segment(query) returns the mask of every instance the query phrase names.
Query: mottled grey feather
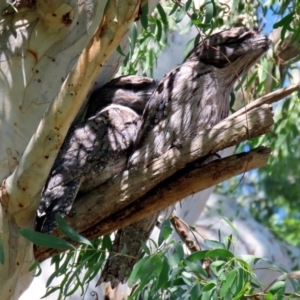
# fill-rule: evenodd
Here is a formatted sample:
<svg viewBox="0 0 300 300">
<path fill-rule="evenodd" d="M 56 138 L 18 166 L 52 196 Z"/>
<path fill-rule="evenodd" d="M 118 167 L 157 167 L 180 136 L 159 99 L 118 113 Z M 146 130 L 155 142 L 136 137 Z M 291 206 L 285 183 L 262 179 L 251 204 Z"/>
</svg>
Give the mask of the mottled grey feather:
<svg viewBox="0 0 300 300">
<path fill-rule="evenodd" d="M 111 287 L 114 288 L 121 282 L 126 282 L 127 279 L 132 267 L 137 261 L 138 256 L 141 248 L 141 241 L 147 240 L 153 229 L 157 219 L 157 215 L 147 218 L 147 221 L 134 223 L 124 228 L 117 231 L 111 251 L 111 252 L 103 270 L 100 278 L 96 285 L 98 285 L 104 282 L 111 282 Z M 125 255 L 118 255 L 123 249 L 127 249 Z"/>
<path fill-rule="evenodd" d="M 145 105 L 157 83 L 153 79 L 137 76 L 128 76 L 115 79 L 99 90 L 93 93 L 86 116 L 88 120 L 70 129 L 68 134 L 59 152 L 42 193 L 41 201 L 37 213 L 37 231 L 49 233 L 55 228 L 55 214 L 60 213 L 63 217 L 70 212 L 75 198 L 78 192 L 87 192 L 98 186 L 125 169 L 129 152 L 132 148 L 138 133 L 141 110 Z"/>
<path fill-rule="evenodd" d="M 193 49 L 181 65 L 167 74 L 159 83 L 146 106 L 142 118 L 142 123 L 135 147 L 136 151 L 130 159 L 129 166 L 147 162 L 161 155 L 170 148 L 180 144 L 194 136 L 200 131 L 209 128 L 228 116 L 229 110 L 229 98 L 232 88 L 238 77 L 246 72 L 270 46 L 271 41 L 264 35 L 258 33 L 257 31 L 245 28 L 233 28 L 213 35 L 207 38 Z"/>
</svg>

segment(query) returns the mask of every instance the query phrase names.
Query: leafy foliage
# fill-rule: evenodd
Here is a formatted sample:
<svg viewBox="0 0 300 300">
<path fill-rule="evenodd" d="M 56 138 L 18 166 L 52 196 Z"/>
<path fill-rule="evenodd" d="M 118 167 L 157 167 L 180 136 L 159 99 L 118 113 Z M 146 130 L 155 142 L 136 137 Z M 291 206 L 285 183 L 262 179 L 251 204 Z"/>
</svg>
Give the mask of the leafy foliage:
<svg viewBox="0 0 300 300">
<path fill-rule="evenodd" d="M 218 188 L 219 192 L 236 197 L 243 205 L 248 207 L 257 220 L 266 226 L 281 239 L 295 245 L 300 245 L 299 219 L 300 213 L 300 187 L 297 183 L 300 175 L 295 166 L 298 164 L 300 152 L 299 147 L 299 93 L 295 94 L 274 106 L 275 112 L 275 124 L 272 133 L 252 140 L 250 146 L 251 148 L 261 145 L 267 145 L 274 150 L 267 166 L 256 171 L 245 175 L 240 183 L 240 177 L 232 179 Z M 279 39 L 276 43 L 271 56 L 262 59 L 258 68 L 249 76 L 245 76 L 241 81 L 246 89 L 251 91 L 251 100 L 283 86 L 299 82 L 300 77 L 298 72 L 300 55 L 299 49 L 300 23 L 300 10 L 299 1 L 290 1 L 286 0 L 277 5 L 277 1 L 270 1 L 270 5 L 258 5 L 263 14 L 269 16 L 268 21 L 274 19 L 273 29 L 280 30 Z M 249 148 L 249 146 L 243 144 L 238 147 L 238 151 Z M 240 89 L 240 85 L 236 89 L 236 93 Z"/>
<path fill-rule="evenodd" d="M 153 13 L 149 16 L 146 15 L 148 8 L 147 3 L 142 7 L 141 25 L 143 26 L 139 35 L 139 26 L 134 24 L 131 30 L 129 38 L 130 45 L 128 54 L 124 54 L 123 50 L 119 46 L 118 52 L 125 57 L 119 73 L 123 75 L 126 74 L 140 74 L 153 76 L 153 68 L 155 67 L 158 55 L 169 43 L 169 38 L 170 32 L 181 29 L 182 34 L 189 31 L 194 25 L 198 30 L 199 34 L 188 43 L 185 51 L 186 55 L 195 45 L 199 43 L 200 39 L 213 32 L 214 30 L 223 26 L 228 28 L 234 25 L 236 26 L 244 24 L 240 14 L 243 10 L 247 12 L 247 26 L 258 26 L 258 21 L 254 14 L 255 6 L 247 3 L 247 1 L 234 1 L 232 9 L 226 4 L 215 1 L 205 1 L 201 6 L 197 1 L 188 0 L 184 4 L 178 1 L 168 1 L 163 4 L 158 4 Z M 188 23 L 183 22 L 186 16 L 188 16 Z"/>
<path fill-rule="evenodd" d="M 231 245 L 231 238 L 227 237 L 222 241 L 204 240 L 207 249 L 187 254 L 181 241 L 169 241 L 168 236 L 172 229 L 168 220 L 163 223 L 164 232 L 160 235 L 161 246 L 152 243 L 155 249 L 149 249 L 147 245 L 143 244 L 143 252 L 133 269 L 128 280 L 128 285 L 134 288 L 128 300 L 141 299 L 187 299 L 191 300 L 206 299 L 253 299 L 259 296 L 264 296 L 268 299 L 283 299 L 287 282 L 292 283 L 295 293 L 289 294 L 293 298 L 298 297 L 296 293 L 300 288 L 299 282 L 300 276 L 299 272 L 288 273 L 276 267 L 272 262 L 266 261 L 273 268 L 282 273 L 276 280 L 265 287 L 259 282 L 254 272 L 257 264 L 264 259 L 249 255 L 242 257 L 235 256 L 230 250 Z M 64 299 L 80 289 L 82 297 L 86 293 L 88 284 L 98 275 L 105 261 L 112 244 L 109 235 L 88 244 L 83 240 L 79 248 L 75 251 L 66 252 L 53 257 L 51 263 L 55 266 L 55 270 L 46 282 L 47 291 L 44 298 L 55 292 L 59 292 L 58 299 Z M 68 237 L 78 241 L 79 234 L 74 232 L 69 226 L 63 223 L 59 228 L 68 233 Z M 32 267 L 30 271 L 37 270 L 36 277 L 42 272 L 36 262 Z M 38 238 L 41 234 L 32 232 L 32 239 Z M 58 285 L 53 284 L 55 278 L 62 278 Z M 117 255 L 126 255 L 124 252 Z M 43 234 L 46 238 L 50 236 Z"/>
</svg>

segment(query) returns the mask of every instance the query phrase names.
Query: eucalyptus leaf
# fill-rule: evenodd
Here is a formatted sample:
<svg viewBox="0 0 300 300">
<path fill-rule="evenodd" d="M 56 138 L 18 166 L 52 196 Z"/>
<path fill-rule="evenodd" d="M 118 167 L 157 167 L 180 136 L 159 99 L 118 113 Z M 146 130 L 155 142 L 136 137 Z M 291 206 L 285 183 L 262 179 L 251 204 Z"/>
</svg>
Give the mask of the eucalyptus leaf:
<svg viewBox="0 0 300 300">
<path fill-rule="evenodd" d="M 5 257 L 3 244 L 2 237 L 0 240 L 0 263 L 3 265 L 5 262 Z"/>
<path fill-rule="evenodd" d="M 173 231 L 171 224 L 169 219 L 166 219 L 161 225 L 161 227 L 158 239 L 158 246 L 160 246 L 163 242 L 167 240 Z"/>
<path fill-rule="evenodd" d="M 142 12 L 140 20 L 141 20 L 142 27 L 147 30 L 148 26 L 148 12 L 149 14 L 148 7 L 148 2 L 142 6 L 141 10 Z"/>
<path fill-rule="evenodd" d="M 20 234 L 25 238 L 32 242 L 34 244 L 45 247 L 50 248 L 65 250 L 68 250 L 74 248 L 71 243 L 57 237 L 56 237 L 38 232 L 35 231 L 30 229 L 25 228 L 20 230 Z"/>
<path fill-rule="evenodd" d="M 40 263 L 39 261 L 35 261 L 30 267 L 29 269 L 29 273 L 30 271 L 34 277 L 36 277 L 40 276 L 42 272 L 42 267 L 41 269 Z"/>
<path fill-rule="evenodd" d="M 214 249 L 226 249 L 226 247 L 224 243 L 221 243 L 217 241 L 205 239 L 204 242 L 207 247 Z"/>
<path fill-rule="evenodd" d="M 133 23 L 131 27 L 130 34 L 130 43 L 131 53 L 134 53 L 135 46 L 137 41 L 138 32 L 136 23 Z"/>
<path fill-rule="evenodd" d="M 213 249 L 215 250 L 211 250 L 206 253 L 206 257 L 213 258 L 217 257 L 222 258 L 230 258 L 234 257 L 234 254 L 228 250 L 224 249 Z"/>
<path fill-rule="evenodd" d="M 285 290 L 285 282 L 283 281 L 279 281 L 275 283 L 274 283 L 269 290 L 267 295 L 266 299 L 270 300 L 271 298 L 272 300 L 274 295 L 278 296 L 275 298 L 277 299 L 283 299 L 283 295 Z"/>
<path fill-rule="evenodd" d="M 158 3 L 158 6 L 157 4 L 156 8 L 160 16 L 161 21 L 163 22 L 164 26 L 167 26 L 168 28 L 168 21 L 167 16 L 165 11 L 160 3 Z"/>
<path fill-rule="evenodd" d="M 60 214 L 56 214 L 55 218 L 58 226 L 61 231 L 68 237 L 74 241 L 78 242 L 82 244 L 85 244 L 89 246 L 93 247 L 93 246 L 90 241 L 85 238 L 77 232 L 62 218 Z"/>
</svg>

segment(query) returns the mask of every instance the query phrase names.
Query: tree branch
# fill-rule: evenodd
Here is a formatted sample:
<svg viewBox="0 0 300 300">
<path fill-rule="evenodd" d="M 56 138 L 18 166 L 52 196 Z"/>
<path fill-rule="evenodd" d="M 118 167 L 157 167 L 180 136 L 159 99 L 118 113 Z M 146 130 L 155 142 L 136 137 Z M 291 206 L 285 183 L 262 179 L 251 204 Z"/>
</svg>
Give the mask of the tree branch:
<svg viewBox="0 0 300 300">
<path fill-rule="evenodd" d="M 184 169 L 187 164 L 207 155 L 236 144 L 251 137 L 263 134 L 270 131 L 270 127 L 273 123 L 272 112 L 269 105 L 264 104 L 260 108 L 255 108 L 233 119 L 229 117 L 212 128 L 199 133 L 194 139 L 182 144 L 180 148 L 172 148 L 163 155 L 146 166 L 140 165 L 125 171 L 94 190 L 88 194 L 82 196 L 75 202 L 74 207 L 77 214 L 75 218 L 67 218 L 71 226 L 89 238 L 94 238 L 144 218 L 148 215 L 170 205 L 192 193 L 211 186 L 231 177 L 251 169 L 259 167 L 265 164 L 269 153 L 262 153 L 258 150 L 245 156 L 238 156 L 231 165 L 229 158 L 216 161 L 198 170 L 191 171 Z M 164 187 L 159 189 L 158 203 L 155 202 L 153 194 L 157 193 L 157 186 L 174 174 L 177 181 L 175 186 L 171 185 L 171 189 L 164 182 Z M 50 254 L 49 250 L 39 248 L 36 252 L 36 257 L 41 260 L 47 258 Z M 189 182 L 189 176 L 200 176 L 199 172 L 206 175 L 200 181 L 198 177 Z M 176 172 L 184 168 L 182 183 L 180 178 L 176 178 Z M 176 187 L 176 184 L 181 187 L 175 194 L 172 189 Z M 134 215 L 134 206 L 138 208 L 137 215 Z M 166 200 L 161 202 L 162 192 Z M 56 229 L 55 235 L 60 235 Z M 153 208 L 151 202 L 156 203 Z M 183 186 L 189 186 L 186 190 Z M 197 182 L 196 186 L 193 181 Z"/>
<path fill-rule="evenodd" d="M 27 226 L 28 220 L 32 220 L 32 214 L 36 211 L 40 198 L 40 194 L 57 154 L 70 126 L 81 106 L 88 92 L 95 81 L 101 67 L 118 45 L 136 17 L 138 12 L 140 1 L 137 0 L 129 3 L 123 1 L 121 5 L 114 1 L 109 1 L 105 14 L 99 27 L 88 45 L 81 54 L 75 66 L 66 79 L 59 93 L 43 117 L 36 132 L 30 141 L 18 166 L 10 177 L 6 181 L 4 185 L 7 208 L 8 213 L 16 215 L 16 222 L 19 227 Z M 28 207 L 27 212 L 24 208 Z"/>
<path fill-rule="evenodd" d="M 244 114 L 249 111 L 255 108 L 259 107 L 264 104 L 271 104 L 276 102 L 291 94 L 295 91 L 299 90 L 300 86 L 299 84 L 295 84 L 287 87 L 276 90 L 265 95 L 257 99 L 228 117 L 227 119 L 229 120 L 233 119 L 242 114 Z"/>
<path fill-rule="evenodd" d="M 232 177 L 266 165 L 269 156 L 271 152 L 270 148 L 260 147 L 248 152 L 234 155 L 218 160 L 212 162 L 198 169 L 190 171 L 185 169 L 176 174 L 140 199 L 127 207 L 97 224 L 95 233 L 101 235 L 105 234 L 143 219 L 151 214 L 163 209 L 190 195 L 220 183 Z M 90 234 L 88 230 L 85 234 Z"/>
<path fill-rule="evenodd" d="M 2 24 L 11 24 L 2 28 L 1 35 L 2 48 L 0 53 L 3 75 L 1 79 L 1 120 L 0 171 L 0 182 L 7 177 L 0 188 L 0 212 L 1 220 L 0 227 L 1 235 L 0 248 L 4 264 L 0 264 L 0 283 L 1 299 L 17 299 L 33 280 L 28 270 L 34 260 L 32 244 L 19 234 L 20 227 L 34 227 L 36 210 L 40 199 L 40 194 L 61 144 L 88 91 L 96 80 L 100 67 L 107 70 L 106 75 L 113 73 L 114 66 L 108 68 L 104 64 L 128 31 L 138 12 L 140 1 L 113 1 L 92 1 L 80 3 L 67 1 L 35 1 L 36 6 L 32 9 L 14 15 L 0 16 Z M 76 61 L 76 65 L 66 80 L 66 76 Z M 42 118 L 42 116 L 51 101 L 52 105 Z M 64 80 L 64 86 L 59 90 Z"/>
</svg>

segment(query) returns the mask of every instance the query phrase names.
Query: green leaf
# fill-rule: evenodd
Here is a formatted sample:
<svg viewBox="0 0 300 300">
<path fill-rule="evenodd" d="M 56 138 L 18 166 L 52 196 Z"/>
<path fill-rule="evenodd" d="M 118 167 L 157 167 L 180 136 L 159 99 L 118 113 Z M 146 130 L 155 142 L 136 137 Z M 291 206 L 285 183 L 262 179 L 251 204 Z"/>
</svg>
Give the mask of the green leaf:
<svg viewBox="0 0 300 300">
<path fill-rule="evenodd" d="M 284 27 L 288 25 L 293 21 L 295 12 L 293 12 L 289 14 L 284 17 L 279 21 L 274 24 L 273 27 L 275 29 L 282 26 Z"/>
<path fill-rule="evenodd" d="M 156 7 L 156 8 L 160 16 L 160 18 L 164 25 L 168 27 L 168 21 L 167 16 L 164 9 L 163 8 L 159 2 L 157 6 Z"/>
<path fill-rule="evenodd" d="M 224 273 L 224 268 L 219 268 L 222 266 L 226 263 L 223 259 L 222 261 L 217 260 L 217 261 L 212 262 L 210 266 L 211 269 L 213 273 L 217 276 L 219 276 L 223 271 Z"/>
<path fill-rule="evenodd" d="M 59 285 L 58 287 L 54 287 L 49 289 L 46 293 L 46 294 L 41 297 L 41 299 L 46 298 L 50 295 L 58 290 L 60 290 L 60 289 Z"/>
<path fill-rule="evenodd" d="M 210 24 L 215 14 L 214 0 L 210 0 L 205 3 L 205 11 L 206 11 L 204 23 L 206 24 Z"/>
<path fill-rule="evenodd" d="M 184 57 L 188 57 L 187 56 L 194 47 L 195 41 L 196 38 L 192 38 L 186 45 L 184 51 Z"/>
<path fill-rule="evenodd" d="M 207 253 L 210 251 L 204 250 L 200 251 L 197 251 L 189 255 L 189 256 L 185 259 L 192 262 L 199 261 L 207 257 Z"/>
<path fill-rule="evenodd" d="M 200 43 L 200 39 L 201 37 L 199 33 L 198 33 L 195 38 L 194 43 L 194 47 L 195 47 Z"/>
<path fill-rule="evenodd" d="M 188 260 L 184 260 L 183 263 L 188 267 L 186 268 L 189 272 L 193 272 L 196 276 L 201 278 L 202 277 L 207 278 L 207 274 L 206 272 L 201 266 L 194 262 L 192 262 Z"/>
<path fill-rule="evenodd" d="M 146 4 L 142 6 L 141 10 L 142 10 L 141 18 L 140 19 L 142 26 L 145 30 L 148 28 L 148 1 Z"/>
<path fill-rule="evenodd" d="M 194 299 L 200 299 L 199 296 L 201 293 L 201 288 L 200 284 L 196 283 L 192 288 L 189 293 L 190 294 L 190 298 L 191 300 Z"/>
<path fill-rule="evenodd" d="M 0 242 L 0 263 L 3 265 L 5 262 L 5 257 L 3 243 L 2 237 L 1 235 Z"/>
<path fill-rule="evenodd" d="M 263 83 L 266 81 L 268 68 L 268 62 L 266 58 L 263 58 L 262 57 L 260 66 L 258 70 L 259 81 Z"/>
<path fill-rule="evenodd" d="M 179 7 L 180 9 L 180 6 L 176 3 L 174 3 L 172 8 L 169 14 L 170 16 L 176 12 Z"/>
<path fill-rule="evenodd" d="M 57 224 L 60 230 L 68 237 L 74 241 L 93 247 L 93 246 L 89 240 L 88 240 L 77 232 L 62 218 L 60 214 L 56 214 L 55 217 Z"/>
<path fill-rule="evenodd" d="M 170 220 L 168 219 L 161 224 L 161 229 L 159 235 L 158 242 L 158 246 L 160 246 L 163 242 L 167 240 L 171 234 L 173 230 L 171 226 Z"/>
<path fill-rule="evenodd" d="M 231 234 L 227 237 L 226 244 L 226 249 L 228 249 L 229 251 L 232 241 L 233 241 L 232 234 Z"/>
<path fill-rule="evenodd" d="M 191 20 L 192 24 L 197 25 L 201 23 L 202 21 L 201 15 L 198 15 L 200 14 L 194 12 L 191 16 Z"/>
<path fill-rule="evenodd" d="M 36 277 L 40 276 L 42 272 L 42 267 L 41 269 L 40 262 L 38 261 L 36 261 L 30 266 L 29 271 L 30 272 L 32 272 L 32 274 L 35 278 Z"/>
<path fill-rule="evenodd" d="M 59 277 L 61 274 L 60 270 L 58 269 L 52 273 L 47 280 L 46 284 L 46 288 L 48 288 L 52 282 L 54 278 Z"/>
<path fill-rule="evenodd" d="M 285 282 L 283 281 L 279 281 L 272 285 L 266 297 L 266 300 L 270 300 L 274 298 L 272 297 L 275 295 L 277 295 L 276 299 L 283 299 L 283 297 L 285 290 Z M 281 296 L 282 296 L 282 298 L 278 298 Z"/>
<path fill-rule="evenodd" d="M 147 267 L 148 266 L 150 265 L 150 257 L 144 257 L 135 264 L 133 269 L 128 280 L 128 286 L 131 287 L 140 279 L 141 275 Z"/>
<path fill-rule="evenodd" d="M 101 249 L 111 250 L 112 246 L 112 243 L 110 235 L 108 235 L 110 234 L 106 235 L 102 238 Z"/>
<path fill-rule="evenodd" d="M 238 231 L 234 226 L 231 221 L 226 218 L 222 218 L 231 228 L 234 232 L 236 234 L 238 234 Z"/>
<path fill-rule="evenodd" d="M 88 268 L 85 272 L 83 279 L 83 283 L 87 284 L 88 283 L 98 274 L 100 273 L 100 269 L 103 267 L 104 261 L 104 260 L 101 261 L 95 264 L 91 267 Z"/>
<path fill-rule="evenodd" d="M 221 298 L 225 297 L 225 295 L 232 297 L 233 295 L 231 291 L 234 281 L 236 280 L 237 274 L 236 270 L 233 270 L 227 274 L 226 279 L 222 284 L 220 292 L 220 296 Z"/>
<path fill-rule="evenodd" d="M 87 261 L 91 259 L 91 257 L 87 257 L 87 258 L 83 260 L 80 264 L 76 266 L 75 270 L 73 271 L 72 272 L 71 276 L 69 277 L 66 283 L 65 285 L 64 283 L 64 292 L 63 290 L 64 295 L 69 295 L 71 294 L 71 290 L 68 289 L 72 286 L 71 285 L 75 282 L 75 277 L 77 277 L 80 273 L 85 265 Z M 97 252 L 95 252 L 92 256 L 98 255 L 97 254 Z M 77 283 L 81 281 L 79 280 L 81 279 L 77 278 Z M 74 290 L 73 288 L 72 291 Z"/>
<path fill-rule="evenodd" d="M 209 247 L 209 248 L 216 249 L 226 249 L 226 247 L 224 243 L 217 242 L 219 241 L 205 239 L 204 241 L 205 245 Z"/>
<path fill-rule="evenodd" d="M 173 255 L 177 255 L 178 259 L 178 261 L 180 261 L 184 258 L 185 254 L 184 256 L 184 251 L 183 246 L 181 242 L 177 242 L 176 241 L 174 250 Z"/>
<path fill-rule="evenodd" d="M 212 28 L 212 25 L 211 24 L 201 23 L 197 26 L 204 31 L 208 30 Z"/>
<path fill-rule="evenodd" d="M 202 295 L 201 300 L 211 300 L 211 298 L 216 288 L 216 285 L 213 283 L 209 283 L 203 287 L 203 291 Z"/>
<path fill-rule="evenodd" d="M 236 296 L 232 299 L 234 300 L 238 300 L 242 299 L 242 297 L 249 289 L 250 283 L 253 286 L 255 286 L 255 284 L 250 282 L 246 282 L 246 283 L 240 291 L 240 292 L 236 294 Z M 258 286 L 257 288 L 259 288 Z"/>
<path fill-rule="evenodd" d="M 141 240 L 140 243 L 141 241 L 141 247 L 147 255 L 151 255 L 151 252 L 149 248 L 145 242 Z"/>
<path fill-rule="evenodd" d="M 184 281 L 187 286 L 191 286 L 192 284 L 192 280 L 191 282 L 192 275 L 188 272 L 184 271 L 181 273 L 181 277 L 183 281 Z"/>
<path fill-rule="evenodd" d="M 230 258 L 234 257 L 234 254 L 231 252 L 225 249 L 216 249 L 209 251 L 206 253 L 206 257 L 211 258 L 219 257 L 222 258 Z"/>
<path fill-rule="evenodd" d="M 258 262 L 262 260 L 266 261 L 269 264 L 274 268 L 277 269 L 276 265 L 271 261 L 267 259 L 261 258 L 251 255 L 240 255 L 240 258 L 244 261 L 249 264 L 252 263 L 254 265 Z"/>
<path fill-rule="evenodd" d="M 170 267 L 167 260 L 165 256 L 164 255 L 163 259 L 161 272 L 160 273 L 158 279 L 156 283 L 156 287 L 157 289 L 161 288 L 168 280 L 169 278 L 168 274 L 169 276 Z"/>
<path fill-rule="evenodd" d="M 61 255 L 56 255 L 60 260 L 59 264 L 57 268 L 58 272 L 59 271 L 61 275 L 62 274 L 66 273 L 68 269 L 68 267 L 72 265 L 72 261 L 74 261 L 74 254 L 72 252 L 68 252 L 66 256 L 65 254 L 62 258 Z"/>
<path fill-rule="evenodd" d="M 135 46 L 136 44 L 138 34 L 137 27 L 136 23 L 133 23 L 131 27 L 130 38 L 130 43 L 131 53 L 134 53 Z"/>
<path fill-rule="evenodd" d="M 68 250 L 74 248 L 71 243 L 57 237 L 56 237 L 38 232 L 35 231 L 30 229 L 25 228 L 20 230 L 20 234 L 31 242 L 39 246 L 40 246 L 57 249 Z"/>
<path fill-rule="evenodd" d="M 177 23 L 181 22 L 184 17 L 185 17 L 186 13 L 185 6 L 184 6 L 178 11 L 175 21 Z"/>
<path fill-rule="evenodd" d="M 77 290 L 79 294 L 80 293 L 79 291 L 79 287 L 81 287 L 81 293 L 82 295 L 84 291 L 83 285 L 82 285 L 78 276 L 79 275 L 76 275 L 77 279 L 78 280 L 73 280 L 72 285 L 73 285 L 72 289 L 69 290 L 69 292 L 65 293 L 64 296 L 67 297 L 71 295 L 76 292 Z"/>
<path fill-rule="evenodd" d="M 160 20 L 158 19 L 156 19 L 156 27 L 154 35 L 155 35 L 158 42 L 160 42 L 160 41 L 162 37 L 162 25 Z"/>
<path fill-rule="evenodd" d="M 188 0 L 181 8 L 178 13 L 176 17 L 176 18 L 175 22 L 177 23 L 181 22 L 183 18 L 184 18 L 187 13 L 187 12 L 189 9 L 192 2 L 192 0 Z"/>
<path fill-rule="evenodd" d="M 126 53 L 125 55 L 124 53 L 120 45 L 116 48 L 116 49 L 119 54 L 125 57 L 126 57 Z"/>
</svg>

